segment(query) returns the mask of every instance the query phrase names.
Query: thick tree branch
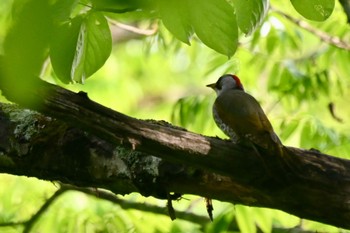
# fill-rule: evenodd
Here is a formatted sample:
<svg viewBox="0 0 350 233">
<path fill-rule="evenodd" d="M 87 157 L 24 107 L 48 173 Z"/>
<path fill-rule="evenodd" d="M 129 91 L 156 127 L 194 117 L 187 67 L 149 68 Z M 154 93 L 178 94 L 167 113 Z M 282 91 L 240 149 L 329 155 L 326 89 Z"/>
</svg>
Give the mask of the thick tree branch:
<svg viewBox="0 0 350 233">
<path fill-rule="evenodd" d="M 350 161 L 332 157 L 313 151 L 309 151 L 293 148 L 288 148 L 289 154 L 285 159 L 265 151 L 258 157 L 253 149 L 240 147 L 228 141 L 202 136 L 171 126 L 166 123 L 138 120 L 113 111 L 89 100 L 83 92 L 77 94 L 47 83 L 39 83 L 35 89 L 28 92 L 25 100 L 16 99 L 19 103 L 65 121 L 70 124 L 89 131 L 89 134 L 56 120 L 39 115 L 26 127 L 19 125 L 26 119 L 30 120 L 31 116 L 20 116 L 17 121 L 10 118 L 9 109 L 2 105 L 0 147 L 1 145 L 0 166 L 1 171 L 21 175 L 35 176 L 44 179 L 57 180 L 78 185 L 101 187 L 122 194 L 133 192 L 165 198 L 168 192 L 195 194 L 229 202 L 280 209 L 298 216 L 350 229 L 350 208 L 348 204 L 350 173 Z M 28 96 L 38 100 L 35 105 L 28 101 Z M 33 134 L 23 133 L 30 128 L 35 130 Z M 165 159 L 160 160 L 152 156 Z M 177 162 L 173 164 L 166 161 Z"/>
</svg>

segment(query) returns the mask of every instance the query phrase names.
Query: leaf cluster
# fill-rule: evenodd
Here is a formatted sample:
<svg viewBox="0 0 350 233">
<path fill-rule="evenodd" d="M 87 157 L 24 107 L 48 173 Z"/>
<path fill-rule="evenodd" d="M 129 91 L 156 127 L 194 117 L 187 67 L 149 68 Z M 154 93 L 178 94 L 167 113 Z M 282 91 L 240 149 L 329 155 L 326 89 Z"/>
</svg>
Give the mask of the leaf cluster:
<svg viewBox="0 0 350 233">
<path fill-rule="evenodd" d="M 12 25 L 5 40 L 4 49 L 8 61 L 6 66 L 23 67 L 27 71 L 36 74 L 40 73 L 44 60 L 49 56 L 56 76 L 64 83 L 75 82 L 82 83 L 99 69 L 100 69 L 110 55 L 112 47 L 112 39 L 108 19 L 110 17 L 121 20 L 160 20 L 173 35 L 182 42 L 189 44 L 194 34 L 203 43 L 217 52 L 230 57 L 235 53 L 238 46 L 239 29 L 246 35 L 252 34 L 262 23 L 269 8 L 269 2 L 265 0 L 232 1 L 220 0 L 205 0 L 200 2 L 193 0 L 169 0 L 146 1 L 136 0 L 131 1 L 107 0 L 76 1 L 64 0 L 60 1 L 56 0 L 47 1 L 24 0 L 26 1 L 15 1 L 13 8 L 14 15 Z M 306 5 L 303 1 L 290 1 L 296 10 L 307 18 L 319 21 L 327 19 L 333 11 L 334 5 L 334 1 L 308 1 Z M 21 58 L 16 57 L 18 53 L 22 54 Z"/>
</svg>

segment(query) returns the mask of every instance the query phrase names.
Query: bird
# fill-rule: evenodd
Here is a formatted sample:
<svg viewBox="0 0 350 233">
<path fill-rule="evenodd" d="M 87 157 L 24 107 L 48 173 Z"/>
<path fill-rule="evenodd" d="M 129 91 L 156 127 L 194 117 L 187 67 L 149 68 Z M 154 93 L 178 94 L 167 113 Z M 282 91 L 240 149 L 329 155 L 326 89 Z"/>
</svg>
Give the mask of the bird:
<svg viewBox="0 0 350 233">
<path fill-rule="evenodd" d="M 275 132 L 268 118 L 257 100 L 245 91 L 241 81 L 236 75 L 230 74 L 224 74 L 214 83 L 207 85 L 216 92 L 217 96 L 212 109 L 214 121 L 221 130 L 230 138 L 232 142 L 247 145 L 252 145 L 255 151 L 257 147 L 267 150 L 272 150 L 277 149 L 279 152 L 283 146 L 279 138 Z"/>
<path fill-rule="evenodd" d="M 235 75 L 229 74 L 225 74 L 218 79 L 216 83 L 210 84 L 206 86 L 211 88 L 216 92 L 217 96 L 212 109 L 214 121 L 221 130 L 229 137 L 232 142 L 248 146 L 252 146 L 256 154 L 263 162 L 265 169 L 268 170 L 265 164 L 259 149 L 273 150 L 277 149 L 278 154 L 282 154 L 283 146 L 262 108 L 256 99 L 245 91 L 240 79 Z M 207 206 L 207 211 L 211 220 L 213 219 L 212 209 L 213 211 L 212 200 L 209 198 L 205 198 Z"/>
</svg>

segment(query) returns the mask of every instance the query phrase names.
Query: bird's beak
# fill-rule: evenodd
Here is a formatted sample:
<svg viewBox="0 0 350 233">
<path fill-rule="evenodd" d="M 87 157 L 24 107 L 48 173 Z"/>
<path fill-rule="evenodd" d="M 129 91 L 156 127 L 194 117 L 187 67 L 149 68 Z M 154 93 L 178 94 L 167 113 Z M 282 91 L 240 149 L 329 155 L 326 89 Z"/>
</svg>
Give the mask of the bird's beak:
<svg viewBox="0 0 350 233">
<path fill-rule="evenodd" d="M 206 85 L 206 87 L 211 87 L 209 88 L 215 89 L 216 83 L 214 83 Z"/>
</svg>

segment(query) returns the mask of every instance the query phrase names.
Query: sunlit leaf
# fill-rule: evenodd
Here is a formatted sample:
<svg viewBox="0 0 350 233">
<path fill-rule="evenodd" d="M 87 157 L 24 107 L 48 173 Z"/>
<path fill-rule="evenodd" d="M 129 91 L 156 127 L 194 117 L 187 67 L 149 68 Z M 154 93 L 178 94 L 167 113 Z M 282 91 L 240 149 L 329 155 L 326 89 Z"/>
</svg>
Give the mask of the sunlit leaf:
<svg viewBox="0 0 350 233">
<path fill-rule="evenodd" d="M 100 13 L 96 12 L 90 12 L 85 19 L 82 25 L 81 25 L 76 48 L 76 53 L 73 61 L 71 73 L 71 77 L 74 81 L 79 82 L 84 82 L 85 78 L 89 77 L 101 67 L 105 62 L 110 54 L 111 50 L 111 35 L 107 21 L 104 16 Z"/>
<path fill-rule="evenodd" d="M 234 4 L 236 10 L 237 18 L 237 22 L 239 27 L 245 34 L 250 35 L 261 23 L 265 17 L 267 13 L 269 6 L 269 1 L 267 0 L 231 0 Z"/>
<path fill-rule="evenodd" d="M 206 231 L 204 231 L 210 233 L 223 232 L 227 232 L 227 228 L 228 229 L 234 225 L 236 226 L 234 216 L 235 218 L 235 212 L 233 208 L 227 208 L 226 211 L 220 214 L 214 218 L 214 222 L 210 224 L 208 224 L 208 227 Z"/>
<path fill-rule="evenodd" d="M 281 73 L 281 66 L 278 64 L 274 64 L 271 70 L 269 77 L 267 86 L 268 88 L 268 90 L 273 90 L 278 89 L 279 83 L 280 83 Z"/>
<path fill-rule="evenodd" d="M 111 35 L 108 24 L 104 16 L 100 13 L 92 11 L 84 15 L 77 16 L 69 22 L 62 25 L 55 33 L 51 46 L 51 61 L 56 74 L 64 82 L 79 82 L 81 83 L 99 69 L 104 63 L 108 57 L 111 51 Z"/>
<path fill-rule="evenodd" d="M 199 2 L 194 0 L 189 1 L 190 5 L 191 13 L 191 22 L 193 26 L 195 32 L 202 42 L 209 47 L 222 54 L 226 55 L 230 57 L 234 54 L 237 48 L 238 40 L 238 28 L 235 15 L 232 6 L 228 4 L 226 0 L 204 0 Z"/>
<path fill-rule="evenodd" d="M 254 208 L 254 217 L 256 224 L 261 230 L 263 232 L 271 232 L 272 230 L 273 224 L 272 226 L 273 217 L 271 209 L 258 208 Z"/>
<path fill-rule="evenodd" d="M 316 84 L 317 85 L 313 88 L 316 88 L 320 90 L 326 95 L 330 94 L 329 93 L 330 88 L 329 84 L 330 82 L 329 78 L 329 74 L 328 70 L 324 70 L 315 74 Z M 319 94 L 321 94 L 320 92 Z"/>
<path fill-rule="evenodd" d="M 266 49 L 268 53 L 268 54 L 272 54 L 274 50 L 278 45 L 278 43 L 280 39 L 277 34 L 277 33 L 276 29 L 272 29 L 269 34 L 269 37 L 266 38 Z"/>
<path fill-rule="evenodd" d="M 238 28 L 233 7 L 224 0 L 204 0 L 199 2 L 194 0 L 171 0 L 167 1 L 163 0 L 159 0 L 160 15 L 164 24 L 171 33 L 180 40 L 188 44 L 191 35 L 194 31 L 198 37 L 204 44 L 220 53 L 230 57 L 236 52 L 238 41 Z"/>
<path fill-rule="evenodd" d="M 300 137 L 300 145 L 301 147 L 310 149 L 310 145 L 309 141 L 311 140 L 312 136 L 311 124 L 307 122 L 303 125 L 303 127 Z"/>
<path fill-rule="evenodd" d="M 323 21 L 327 19 L 332 13 L 334 9 L 335 5 L 335 1 L 333 0 L 306 0 L 308 1 L 302 0 L 291 0 L 291 2 L 294 7 L 301 15 L 307 19 L 313 20 L 316 21 Z"/>
<path fill-rule="evenodd" d="M 79 15 L 71 20 L 71 21 L 64 24 L 59 27 L 55 32 L 54 37 L 51 43 L 50 49 L 50 56 L 52 65 L 56 74 L 60 80 L 64 82 L 64 83 L 68 83 L 72 81 L 71 74 L 71 69 L 74 58 L 76 51 L 77 40 L 79 33 L 83 20 L 83 16 Z"/>
<path fill-rule="evenodd" d="M 249 207 L 238 205 L 237 204 L 235 208 L 236 210 L 236 219 L 241 233 L 247 233 L 256 232 L 256 227 L 253 216 L 252 215 L 252 211 Z"/>
<path fill-rule="evenodd" d="M 203 133 L 207 127 L 211 125 L 215 121 L 208 120 L 208 116 L 211 116 L 212 112 L 211 106 L 208 102 L 212 99 L 207 96 L 203 96 L 192 96 L 181 98 L 177 101 L 173 107 L 172 111 L 171 120 L 172 123 L 179 126 L 184 127 L 194 132 Z"/>
<path fill-rule="evenodd" d="M 16 98 L 20 98 L 24 101 L 33 103 L 37 100 L 27 97 L 26 92 L 37 87 L 35 80 L 40 74 L 44 62 L 48 55 L 48 51 L 50 36 L 53 26 L 52 7 L 47 0 L 28 0 L 26 1 L 19 1 L 14 6 L 13 12 L 14 12 L 11 24 L 4 39 L 1 39 L 2 54 L 5 58 L 1 60 L 1 68 L 4 75 L 0 75 L 2 92 L 8 99 Z"/>
<path fill-rule="evenodd" d="M 54 22 L 58 23 L 64 21 L 64 20 L 68 20 L 73 10 L 79 2 L 79 0 L 56 0 L 56 1 L 53 6 L 54 12 Z"/>
<path fill-rule="evenodd" d="M 190 44 L 189 40 L 192 34 L 193 34 L 193 30 L 191 24 L 190 15 L 190 11 L 188 8 L 186 0 L 168 0 L 170 1 L 163 0 L 159 0 L 159 8 L 162 21 L 167 29 L 178 39 L 187 44 Z"/>
<path fill-rule="evenodd" d="M 25 76 L 32 75 L 38 75 L 41 70 L 42 64 L 47 55 L 47 51 L 49 40 L 50 32 L 52 29 L 52 10 L 50 5 L 44 0 L 28 0 L 15 4 L 16 9 L 12 10 L 17 12 L 13 20 L 12 26 L 8 32 L 4 42 L 4 51 L 8 62 L 7 66 L 11 65 L 13 69 L 12 72 L 21 72 L 23 75 L 27 73 Z"/>
<path fill-rule="evenodd" d="M 285 140 L 289 138 L 295 131 L 299 125 L 300 123 L 300 121 L 294 120 L 290 121 L 284 122 L 283 123 L 281 126 L 282 131 L 281 132 L 280 137 Z"/>
</svg>

